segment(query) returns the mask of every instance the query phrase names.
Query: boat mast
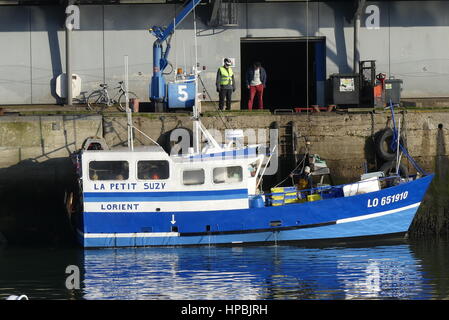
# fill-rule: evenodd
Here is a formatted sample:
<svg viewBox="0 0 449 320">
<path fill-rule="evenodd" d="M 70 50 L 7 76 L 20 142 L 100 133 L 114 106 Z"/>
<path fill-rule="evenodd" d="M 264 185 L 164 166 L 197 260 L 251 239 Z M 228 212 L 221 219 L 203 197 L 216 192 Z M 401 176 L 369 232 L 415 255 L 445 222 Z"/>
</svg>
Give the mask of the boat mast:
<svg viewBox="0 0 449 320">
<path fill-rule="evenodd" d="M 193 111 L 193 145 L 195 153 L 199 154 L 201 146 L 200 145 L 200 126 L 201 126 L 199 117 L 200 117 L 199 103 L 198 82 L 198 72 L 199 74 L 198 67 L 197 52 L 196 17 L 195 7 L 193 10 L 194 38 L 195 54 L 195 63 L 193 69 L 194 76 L 195 82 L 195 93 Z"/>
<path fill-rule="evenodd" d="M 133 131 L 132 116 L 131 111 L 129 107 L 128 83 L 128 55 L 124 55 L 125 75 L 125 101 L 127 117 L 128 138 L 128 146 L 131 152 L 134 150 L 133 143 Z"/>
</svg>

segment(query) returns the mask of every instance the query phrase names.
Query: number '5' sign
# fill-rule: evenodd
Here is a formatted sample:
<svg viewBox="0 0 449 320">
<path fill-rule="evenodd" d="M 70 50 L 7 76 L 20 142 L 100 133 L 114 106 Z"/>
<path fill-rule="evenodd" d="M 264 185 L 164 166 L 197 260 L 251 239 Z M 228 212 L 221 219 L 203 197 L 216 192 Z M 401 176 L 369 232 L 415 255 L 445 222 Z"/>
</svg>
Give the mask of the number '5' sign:
<svg viewBox="0 0 449 320">
<path fill-rule="evenodd" d="M 178 85 L 178 100 L 182 102 L 184 102 L 188 100 L 188 94 L 186 90 L 187 89 L 187 85 Z"/>
<path fill-rule="evenodd" d="M 186 82 L 182 83 L 168 83 L 168 108 L 188 108 L 193 107 L 195 101 L 195 97 L 196 87 L 195 82 Z"/>
</svg>

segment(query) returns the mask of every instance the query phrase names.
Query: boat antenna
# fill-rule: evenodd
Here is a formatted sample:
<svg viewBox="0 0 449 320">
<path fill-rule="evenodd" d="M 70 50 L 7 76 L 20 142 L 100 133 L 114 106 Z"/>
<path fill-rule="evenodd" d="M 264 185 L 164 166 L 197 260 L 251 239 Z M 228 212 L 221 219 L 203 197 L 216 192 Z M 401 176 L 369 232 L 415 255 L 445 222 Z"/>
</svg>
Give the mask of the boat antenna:
<svg viewBox="0 0 449 320">
<path fill-rule="evenodd" d="M 177 43 L 177 38 L 175 35 L 175 49 L 176 47 L 175 54 L 175 64 L 174 81 L 178 80 L 177 79 L 178 71 L 177 55 L 178 57 L 177 50 L 178 52 Z M 176 17 L 174 17 L 173 22 L 174 27 L 173 28 L 173 35 L 177 34 L 176 33 Z"/>
<path fill-rule="evenodd" d="M 200 76 L 199 64 L 197 58 L 198 58 L 197 45 L 197 34 L 196 13 L 194 7 L 193 12 L 194 35 L 195 57 L 195 63 L 193 67 L 193 72 L 195 84 L 195 93 L 193 111 L 193 139 L 194 149 L 196 153 L 200 153 L 201 146 L 201 142 L 200 138 L 202 133 L 206 138 L 209 144 L 218 150 L 222 149 L 215 139 L 202 124 L 200 120 L 200 108 L 201 106 L 199 96 L 202 94 L 198 92 L 198 80 L 200 80 L 204 88 L 205 88 L 204 84 Z"/>
<path fill-rule="evenodd" d="M 397 175 L 399 175 L 400 159 L 401 161 L 402 154 L 402 150 L 400 153 L 400 144 L 401 126 L 401 120 L 399 117 L 398 122 L 398 128 L 397 132 L 398 132 L 397 136 L 396 147 L 396 166 L 395 171 Z"/>
<path fill-rule="evenodd" d="M 200 153 L 200 122 L 199 117 L 200 113 L 199 108 L 198 89 L 198 85 L 197 52 L 197 46 L 196 25 L 196 21 L 195 8 L 193 11 L 193 18 L 194 36 L 195 56 L 195 60 L 194 64 L 193 69 L 195 84 L 195 93 L 193 111 L 193 135 L 194 135 L 193 139 L 194 149 L 196 153 Z"/>
<path fill-rule="evenodd" d="M 131 111 L 129 107 L 129 98 L 128 89 L 129 85 L 128 76 L 128 55 L 125 55 L 124 57 L 125 73 L 125 77 L 124 75 L 125 81 L 125 101 L 127 118 L 128 138 L 128 146 L 132 152 L 134 150 L 133 141 L 133 128 Z"/>
<path fill-rule="evenodd" d="M 194 33 L 194 37 L 195 55 L 195 71 L 197 70 L 198 66 L 198 56 L 197 39 L 197 32 L 196 15 L 196 8 L 194 8 L 193 11 L 193 15 Z"/>
</svg>

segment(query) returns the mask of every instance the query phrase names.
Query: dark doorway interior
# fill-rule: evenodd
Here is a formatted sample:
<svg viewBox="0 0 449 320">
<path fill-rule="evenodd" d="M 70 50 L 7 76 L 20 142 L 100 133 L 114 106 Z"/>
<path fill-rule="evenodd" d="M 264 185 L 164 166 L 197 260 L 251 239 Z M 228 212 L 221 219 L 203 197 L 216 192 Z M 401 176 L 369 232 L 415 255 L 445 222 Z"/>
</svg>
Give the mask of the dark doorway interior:
<svg viewBox="0 0 449 320">
<path fill-rule="evenodd" d="M 307 107 L 307 87 L 309 94 L 308 101 L 310 105 L 316 104 L 316 95 L 315 46 L 313 41 L 297 40 L 248 40 L 242 39 L 241 45 L 242 90 L 241 110 L 247 109 L 249 91 L 246 86 L 245 81 L 246 72 L 254 61 L 259 61 L 267 72 L 267 85 L 264 94 L 264 109 L 269 109 L 272 111 L 276 109 L 291 109 L 297 107 Z M 254 103 L 253 109 L 257 109 L 257 102 Z M 309 81 L 307 86 L 307 75 Z"/>
</svg>

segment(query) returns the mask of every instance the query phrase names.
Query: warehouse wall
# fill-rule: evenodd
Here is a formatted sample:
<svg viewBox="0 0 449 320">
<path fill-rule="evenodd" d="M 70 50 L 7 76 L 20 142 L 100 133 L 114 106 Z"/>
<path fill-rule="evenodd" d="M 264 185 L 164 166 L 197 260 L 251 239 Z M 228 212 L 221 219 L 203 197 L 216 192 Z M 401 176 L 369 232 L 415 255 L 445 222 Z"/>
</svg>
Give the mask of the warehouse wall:
<svg viewBox="0 0 449 320">
<path fill-rule="evenodd" d="M 383 72 L 404 80 L 403 97 L 449 97 L 449 60 L 447 56 L 449 44 L 446 38 L 449 31 L 449 20 L 446 14 L 449 10 L 449 3 L 445 1 L 398 1 L 382 2 L 368 1 L 366 5 L 375 4 L 380 8 L 380 29 L 370 30 L 365 27 L 365 21 L 369 14 L 362 14 L 360 36 L 360 59 L 377 59 L 377 72 Z M 351 72 L 353 52 L 352 5 L 348 2 L 336 1 L 313 3 L 292 2 L 239 4 L 239 26 L 213 30 L 205 25 L 206 8 L 198 8 L 197 13 L 197 49 L 199 62 L 208 68 L 202 76 L 213 99 L 217 98 L 214 86 L 216 68 L 220 65 L 222 57 L 228 56 L 236 58 L 236 78 L 240 79 L 240 39 L 251 37 L 288 37 L 317 36 L 326 38 L 327 54 L 326 67 L 327 75 L 337 72 Z M 125 53 L 129 56 L 130 89 L 136 92 L 144 101 L 148 101 L 148 88 L 152 70 L 152 44 L 155 38 L 146 31 L 150 26 L 167 24 L 179 6 L 154 4 L 150 5 L 135 5 L 81 6 L 81 29 L 73 32 L 73 71 L 82 78 L 82 91 L 90 92 L 102 82 L 113 83 L 123 79 Z M 6 6 L 0 9 L 0 104 L 42 104 L 59 102 L 55 93 L 55 78 L 65 70 L 65 53 L 64 8 L 56 6 L 46 7 L 28 7 Z M 191 67 L 194 61 L 193 15 L 190 15 L 177 30 L 172 42 L 171 60 L 174 65 Z M 286 61 L 285 70 L 289 70 L 288 65 L 295 61 Z M 234 97 L 238 99 L 240 95 L 239 88 Z M 307 5 L 309 14 L 307 19 L 306 10 Z M 282 59 L 281 51 L 278 59 Z"/>
<path fill-rule="evenodd" d="M 11 103 L 32 103 L 31 94 L 31 49 L 30 13 L 28 8 L 8 7 L 0 11 L 0 70 L 0 104 Z"/>
</svg>

